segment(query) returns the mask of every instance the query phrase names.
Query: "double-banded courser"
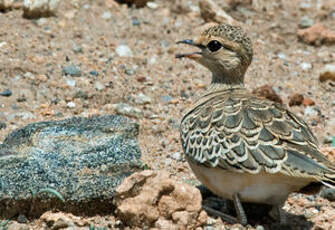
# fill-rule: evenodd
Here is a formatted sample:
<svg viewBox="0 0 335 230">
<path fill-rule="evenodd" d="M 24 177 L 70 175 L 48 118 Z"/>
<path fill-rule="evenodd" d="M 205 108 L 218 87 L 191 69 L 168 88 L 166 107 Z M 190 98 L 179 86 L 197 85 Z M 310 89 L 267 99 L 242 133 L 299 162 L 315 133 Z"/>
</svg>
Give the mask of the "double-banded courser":
<svg viewBox="0 0 335 230">
<path fill-rule="evenodd" d="M 182 144 L 185 155 L 196 177 L 213 192 L 219 196 L 233 200 L 237 213 L 237 218 L 220 213 L 222 217 L 229 221 L 237 221 L 243 224 L 247 224 L 247 218 L 240 201 L 270 204 L 279 212 L 280 222 L 285 222 L 285 215 L 281 211 L 281 206 L 291 192 L 300 191 L 308 186 L 324 184 L 330 186 L 334 185 L 335 179 L 335 165 L 330 162 L 321 154 L 316 138 L 304 121 L 281 105 L 263 98 L 250 94 L 244 86 L 244 75 L 252 60 L 253 52 L 251 41 L 244 31 L 239 27 L 224 24 L 212 27 L 204 31 L 195 41 L 189 39 L 177 42 L 197 47 L 197 51 L 184 54 L 176 54 L 177 59 L 185 57 L 196 61 L 209 69 L 212 73 L 212 82 L 206 91 L 197 99 L 192 107 L 182 119 L 180 130 Z"/>
</svg>

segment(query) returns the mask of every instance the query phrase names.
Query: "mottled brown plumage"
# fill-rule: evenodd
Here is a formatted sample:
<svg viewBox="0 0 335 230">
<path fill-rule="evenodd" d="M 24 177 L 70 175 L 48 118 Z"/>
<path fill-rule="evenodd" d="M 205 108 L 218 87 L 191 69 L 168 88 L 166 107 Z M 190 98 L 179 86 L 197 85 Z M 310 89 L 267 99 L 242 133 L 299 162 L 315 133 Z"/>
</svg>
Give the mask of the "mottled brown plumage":
<svg viewBox="0 0 335 230">
<path fill-rule="evenodd" d="M 320 182 L 329 185 L 335 182 L 335 166 L 322 155 L 318 146 L 317 140 L 305 122 L 280 104 L 250 94 L 244 86 L 244 75 L 252 59 L 253 53 L 251 41 L 241 28 L 225 24 L 212 27 L 203 32 L 196 41 L 186 40 L 180 42 L 198 47 L 202 51 L 192 53 L 177 55 L 177 57 L 186 57 L 194 60 L 208 68 L 212 73 L 212 82 L 207 91 L 197 99 L 192 107 L 182 119 L 180 130 L 183 149 L 192 169 L 200 181 L 215 193 L 221 196 L 235 201 L 240 223 L 246 224 L 246 217 L 243 210 L 238 204 L 239 200 L 246 201 L 271 204 L 280 207 L 291 192 L 298 191 L 311 183 Z"/>
</svg>

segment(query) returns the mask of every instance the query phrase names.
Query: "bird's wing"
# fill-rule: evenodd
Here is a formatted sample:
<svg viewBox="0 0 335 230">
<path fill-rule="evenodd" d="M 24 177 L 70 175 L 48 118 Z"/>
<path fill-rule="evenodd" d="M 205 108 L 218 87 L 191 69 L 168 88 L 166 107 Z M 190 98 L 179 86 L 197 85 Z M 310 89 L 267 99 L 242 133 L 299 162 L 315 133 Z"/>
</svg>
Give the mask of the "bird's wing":
<svg viewBox="0 0 335 230">
<path fill-rule="evenodd" d="M 320 181 L 329 181 L 333 184 L 335 177 L 335 166 L 328 161 L 326 157 L 321 154 L 318 148 L 317 140 L 308 127 L 306 123 L 282 106 L 264 99 L 253 96 L 221 94 L 208 99 L 197 105 L 187 114 L 183 118 L 180 129 L 183 148 L 187 158 L 197 163 L 210 167 L 219 167 L 223 169 L 235 171 L 246 172 L 255 174 L 263 170 L 269 173 L 276 173 L 278 172 L 297 177 L 301 177 L 314 178 Z"/>
</svg>

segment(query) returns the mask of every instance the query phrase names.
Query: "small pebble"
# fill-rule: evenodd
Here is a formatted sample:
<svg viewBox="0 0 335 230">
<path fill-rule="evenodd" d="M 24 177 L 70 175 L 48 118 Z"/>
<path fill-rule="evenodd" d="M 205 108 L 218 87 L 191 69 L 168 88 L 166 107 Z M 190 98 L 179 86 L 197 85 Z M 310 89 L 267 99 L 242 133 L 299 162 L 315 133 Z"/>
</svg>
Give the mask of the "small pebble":
<svg viewBox="0 0 335 230">
<path fill-rule="evenodd" d="M 76 81 L 72 79 L 66 79 L 67 86 L 68 85 L 71 87 L 75 87 L 76 83 Z"/>
<path fill-rule="evenodd" d="M 326 136 L 325 136 L 323 140 L 323 144 L 331 144 L 333 141 L 333 137 L 335 141 L 335 137 L 329 136 L 330 135 Z"/>
<path fill-rule="evenodd" d="M 155 64 L 157 60 L 157 55 L 153 55 L 149 60 L 148 64 L 149 63 L 151 65 Z"/>
<path fill-rule="evenodd" d="M 119 45 L 116 49 L 116 53 L 121 57 L 132 57 L 133 55 L 133 53 L 129 46 L 125 45 Z"/>
<path fill-rule="evenodd" d="M 335 189 L 331 188 L 325 188 L 321 191 L 320 196 L 330 201 L 335 201 Z"/>
<path fill-rule="evenodd" d="M 95 85 L 95 89 L 98 89 L 96 90 L 101 91 L 105 89 L 105 87 L 101 82 L 97 81 L 96 83 L 95 81 L 94 87 Z"/>
<path fill-rule="evenodd" d="M 288 58 L 287 57 L 284 53 L 279 53 L 278 52 L 277 57 L 284 60 Z"/>
<path fill-rule="evenodd" d="M 142 118 L 144 114 L 142 110 L 138 108 L 132 106 L 124 103 L 120 103 L 118 104 L 114 104 L 113 106 L 118 114 L 125 115 L 133 117 Z"/>
<path fill-rule="evenodd" d="M 146 3 L 146 4 L 148 8 L 153 9 L 157 9 L 158 8 L 158 4 L 154 2 L 150 2 L 152 1 Z"/>
<path fill-rule="evenodd" d="M 314 20 L 308 17 L 309 16 L 305 16 L 302 18 L 301 19 L 298 26 L 302 29 L 310 27 L 314 24 Z"/>
<path fill-rule="evenodd" d="M 141 24 L 141 23 L 138 19 L 137 17 L 133 17 L 132 20 L 132 25 L 136 26 L 140 26 Z"/>
<path fill-rule="evenodd" d="M 167 103 L 173 100 L 173 98 L 172 97 L 168 95 L 165 95 L 161 97 L 161 101 L 165 103 Z"/>
<path fill-rule="evenodd" d="M 110 11 L 107 11 L 103 13 L 102 16 L 103 19 L 109 19 L 113 16 L 112 15 Z"/>
<path fill-rule="evenodd" d="M 318 113 L 313 107 L 307 106 L 309 107 L 306 107 L 304 111 L 304 115 L 309 116 L 317 116 L 318 114 Z"/>
<path fill-rule="evenodd" d="M 20 223 L 27 223 L 28 221 L 27 217 L 25 215 L 21 214 L 19 214 L 18 218 L 17 216 L 17 221 Z"/>
<path fill-rule="evenodd" d="M 130 68 L 126 68 L 125 71 L 126 74 L 130 76 L 135 74 L 137 72 L 135 70 Z"/>
<path fill-rule="evenodd" d="M 12 91 L 8 89 L 5 90 L 1 92 L 0 91 L 0 96 L 9 97 L 12 95 Z"/>
<path fill-rule="evenodd" d="M 82 53 L 83 52 L 83 48 L 79 45 L 77 44 L 73 44 L 72 49 L 75 53 Z"/>
<path fill-rule="evenodd" d="M 68 102 L 67 105 L 68 108 L 73 108 L 77 105 L 73 102 Z"/>
<path fill-rule="evenodd" d="M 303 70 L 308 70 L 312 68 L 312 64 L 310 63 L 304 62 L 300 64 L 300 65 Z"/>
<path fill-rule="evenodd" d="M 6 45 L 8 43 L 6 42 L 0 42 L 0 48 Z"/>
<path fill-rule="evenodd" d="M 182 155 L 181 152 L 175 152 L 172 156 L 172 158 L 178 161 L 180 161 L 182 159 Z"/>
<path fill-rule="evenodd" d="M 1 122 L 0 120 L 0 131 L 2 129 L 6 129 L 7 127 L 6 123 L 5 122 Z"/>
<path fill-rule="evenodd" d="M 170 166 L 172 162 L 172 160 L 168 158 L 165 160 L 165 166 Z"/>
<path fill-rule="evenodd" d="M 35 75 L 30 72 L 26 72 L 24 75 L 24 77 L 29 79 L 34 80 L 35 79 Z"/>
<path fill-rule="evenodd" d="M 70 65 L 66 67 L 64 67 L 62 71 L 63 75 L 68 75 L 72 76 L 79 77 L 81 76 L 81 72 L 80 67 L 79 67 L 75 65 Z"/>
<path fill-rule="evenodd" d="M 93 70 L 92 70 L 88 73 L 93 76 L 98 76 L 99 74 L 97 71 Z"/>
<path fill-rule="evenodd" d="M 323 82 L 328 80 L 335 81 L 335 64 L 326 64 L 328 65 L 324 65 L 326 66 L 321 70 L 319 78 L 320 81 Z"/>
<path fill-rule="evenodd" d="M 261 225 L 257 225 L 256 230 L 264 230 L 264 227 Z"/>
<path fill-rule="evenodd" d="M 141 105 L 148 104 L 152 103 L 152 99 L 146 95 L 142 94 L 144 93 L 140 93 L 135 97 L 134 101 L 135 103 Z"/>
</svg>

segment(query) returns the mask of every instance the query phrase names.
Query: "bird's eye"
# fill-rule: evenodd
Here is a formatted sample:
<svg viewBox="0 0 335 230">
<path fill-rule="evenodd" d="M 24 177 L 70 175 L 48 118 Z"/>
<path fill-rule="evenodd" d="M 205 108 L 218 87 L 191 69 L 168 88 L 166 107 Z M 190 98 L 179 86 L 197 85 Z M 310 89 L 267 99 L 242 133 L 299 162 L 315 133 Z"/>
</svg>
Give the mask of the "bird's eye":
<svg viewBox="0 0 335 230">
<path fill-rule="evenodd" d="M 214 52 L 218 50 L 222 47 L 222 45 L 219 41 L 215 40 L 212 41 L 207 44 L 208 49 L 212 52 Z"/>
</svg>

